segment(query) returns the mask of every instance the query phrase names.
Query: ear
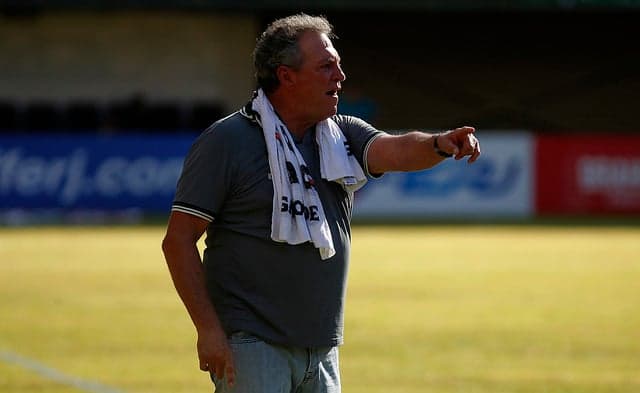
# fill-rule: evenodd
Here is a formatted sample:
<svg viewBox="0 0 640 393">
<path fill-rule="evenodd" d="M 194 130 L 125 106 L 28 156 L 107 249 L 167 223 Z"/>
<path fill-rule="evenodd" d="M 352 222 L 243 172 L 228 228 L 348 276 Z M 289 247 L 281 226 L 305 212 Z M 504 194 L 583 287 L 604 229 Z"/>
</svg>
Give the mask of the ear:
<svg viewBox="0 0 640 393">
<path fill-rule="evenodd" d="M 296 80 L 296 76 L 294 71 L 290 67 L 283 65 L 279 65 L 276 71 L 276 74 L 281 85 L 286 87 L 290 86 L 294 84 Z"/>
</svg>

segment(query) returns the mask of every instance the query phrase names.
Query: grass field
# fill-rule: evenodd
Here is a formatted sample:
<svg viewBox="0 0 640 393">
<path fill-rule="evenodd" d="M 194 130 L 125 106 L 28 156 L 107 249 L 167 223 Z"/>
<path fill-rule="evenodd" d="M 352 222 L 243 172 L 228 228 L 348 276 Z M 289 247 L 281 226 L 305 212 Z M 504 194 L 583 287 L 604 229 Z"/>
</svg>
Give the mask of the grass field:
<svg viewBox="0 0 640 393">
<path fill-rule="evenodd" d="M 412 392 L 640 393 L 640 227 L 488 226 L 359 227 L 354 227 L 346 322 L 346 342 L 341 353 L 343 391 L 347 393 Z M 194 346 L 195 332 L 172 286 L 160 250 L 162 227 L 0 229 L 0 392 L 12 393 L 41 392 L 211 392 L 207 376 L 198 370 Z M 51 369 L 65 376 L 56 378 Z"/>
</svg>

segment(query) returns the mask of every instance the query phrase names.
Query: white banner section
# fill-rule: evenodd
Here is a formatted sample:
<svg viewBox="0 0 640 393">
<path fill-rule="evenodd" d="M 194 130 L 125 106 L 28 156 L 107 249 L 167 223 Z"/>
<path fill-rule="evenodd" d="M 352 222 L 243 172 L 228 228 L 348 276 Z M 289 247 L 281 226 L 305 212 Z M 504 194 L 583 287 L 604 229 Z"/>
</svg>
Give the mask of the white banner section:
<svg viewBox="0 0 640 393">
<path fill-rule="evenodd" d="M 450 218 L 520 218 L 532 216 L 534 209 L 533 205 L 534 181 L 534 140 L 532 134 L 522 131 L 512 132 L 477 132 L 477 136 L 481 143 L 482 154 L 475 163 L 469 165 L 465 159 L 458 161 L 448 159 L 432 169 L 417 172 L 403 173 L 387 173 L 382 178 L 369 181 L 366 186 L 355 194 L 354 219 L 397 219 L 401 220 Z"/>
</svg>

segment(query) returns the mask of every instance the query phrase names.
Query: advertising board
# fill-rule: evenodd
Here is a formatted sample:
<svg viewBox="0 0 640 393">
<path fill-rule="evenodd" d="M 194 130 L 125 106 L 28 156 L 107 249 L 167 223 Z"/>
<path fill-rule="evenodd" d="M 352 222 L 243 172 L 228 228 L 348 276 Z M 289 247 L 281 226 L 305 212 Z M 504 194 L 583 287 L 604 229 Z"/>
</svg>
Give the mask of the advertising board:
<svg viewBox="0 0 640 393">
<path fill-rule="evenodd" d="M 536 140 L 536 211 L 541 214 L 640 214 L 640 137 L 625 135 L 592 134 L 575 136 L 541 135 Z"/>
<path fill-rule="evenodd" d="M 373 219 L 424 219 L 444 217 L 475 218 L 508 217 L 530 217 L 533 213 L 533 136 L 526 132 L 519 131 L 515 132 L 482 132 L 477 135 L 481 142 L 482 154 L 478 161 L 470 165 L 464 160 L 457 161 L 450 159 L 431 169 L 417 172 L 405 173 L 390 173 L 377 180 L 372 180 L 360 191 L 355 194 L 354 218 Z"/>
<path fill-rule="evenodd" d="M 115 210 L 138 208 L 148 212 L 168 212 L 174 195 L 176 183 L 181 170 L 184 157 L 195 137 L 191 134 L 178 136 L 166 135 L 121 135 L 113 136 L 56 134 L 52 135 L 5 135 L 0 137 L 0 209 L 82 209 Z"/>
<path fill-rule="evenodd" d="M 640 136 L 598 134 L 574 136 L 544 135 L 535 136 L 527 132 L 513 132 L 478 132 L 482 145 L 482 156 L 474 165 L 449 159 L 432 169 L 410 173 L 390 173 L 370 182 L 355 195 L 354 219 L 374 219 L 487 218 L 526 218 L 535 215 L 574 214 L 640 214 Z M 43 209 L 119 211 L 125 209 L 138 209 L 145 213 L 168 213 L 184 158 L 196 135 L 189 134 L 159 135 L 125 135 L 18 134 L 0 136 L 0 210 L 15 209 Z"/>
</svg>

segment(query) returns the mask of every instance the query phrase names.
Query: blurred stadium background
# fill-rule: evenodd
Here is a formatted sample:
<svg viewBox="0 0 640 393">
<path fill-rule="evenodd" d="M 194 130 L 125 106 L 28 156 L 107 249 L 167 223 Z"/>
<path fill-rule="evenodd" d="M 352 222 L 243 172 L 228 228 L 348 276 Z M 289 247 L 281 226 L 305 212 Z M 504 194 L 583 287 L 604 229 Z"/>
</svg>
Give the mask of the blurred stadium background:
<svg viewBox="0 0 640 393">
<path fill-rule="evenodd" d="M 181 160 L 194 136 L 215 120 L 241 107 L 253 89 L 251 54 L 257 34 L 275 17 L 301 11 L 326 14 L 335 26 L 347 76 L 339 110 L 362 117 L 381 129 L 399 131 L 414 128 L 440 130 L 462 125 L 474 125 L 483 141 L 484 159 L 470 171 L 450 163 L 429 173 L 388 176 L 359 194 L 355 220 L 426 219 L 473 215 L 483 219 L 502 217 L 521 219 L 552 215 L 638 215 L 640 211 L 640 144 L 636 116 L 640 101 L 640 54 L 634 41 L 640 34 L 639 1 L 522 0 L 518 1 L 197 1 L 5 1 L 0 2 L 0 220 L 11 225 L 64 218 L 71 221 L 130 220 L 166 215 Z M 452 210 L 456 200 L 468 208 Z"/>
<path fill-rule="evenodd" d="M 475 125 L 484 150 L 476 165 L 448 161 L 433 171 L 385 176 L 356 194 L 355 223 L 420 223 L 422 227 L 355 227 L 352 288 L 345 366 L 346 391 L 381 392 L 398 383 L 402 392 L 638 392 L 638 278 L 640 199 L 640 129 L 636 121 L 640 104 L 640 0 L 430 0 L 418 1 L 354 0 L 298 1 L 168 0 L 144 1 L 0 0 L 0 392 L 192 391 L 209 386 L 189 384 L 197 371 L 192 366 L 192 328 L 172 289 L 158 248 L 163 226 L 141 226 L 165 222 L 184 155 L 197 134 L 214 121 L 244 105 L 253 88 L 251 54 L 257 34 L 274 18 L 301 11 L 326 15 L 334 25 L 347 78 L 338 111 L 359 116 L 381 129 L 398 132 L 410 129 L 442 130 L 461 125 Z M 373 343 L 384 328 L 397 351 Z M 470 228 L 440 227 L 439 223 L 471 223 Z M 399 364 L 401 380 L 383 365 Z M 430 351 L 428 374 L 421 367 L 425 351 Z M 116 228 L 94 228 L 87 224 L 127 224 Z M 520 227 L 487 227 L 494 223 L 527 224 Z M 463 249 L 450 255 L 448 241 Z M 397 277 L 390 287 L 383 284 L 389 275 Z M 380 317 L 380 310 L 401 324 Z M 396 266 L 395 258 L 410 261 Z"/>
</svg>

